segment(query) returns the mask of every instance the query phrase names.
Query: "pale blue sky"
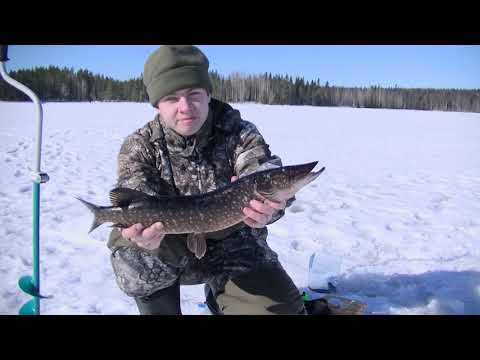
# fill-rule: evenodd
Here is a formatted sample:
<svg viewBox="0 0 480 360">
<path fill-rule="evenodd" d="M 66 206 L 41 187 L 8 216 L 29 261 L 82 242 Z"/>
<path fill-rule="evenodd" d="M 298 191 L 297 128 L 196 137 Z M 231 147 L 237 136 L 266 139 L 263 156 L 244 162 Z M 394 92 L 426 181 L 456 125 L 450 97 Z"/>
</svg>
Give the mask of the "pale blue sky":
<svg viewBox="0 0 480 360">
<path fill-rule="evenodd" d="M 307 81 L 319 78 L 322 84 L 328 81 L 331 85 L 346 86 L 368 86 L 372 85 L 427 88 L 451 88 L 480 89 L 480 46 L 476 45 L 463 46 L 459 45 L 198 45 L 210 59 L 210 69 L 225 75 L 235 72 L 254 74 L 269 72 L 276 74 L 304 77 Z M 81 68 L 122 80 L 140 76 L 145 60 L 158 46 L 151 45 L 12 45 L 8 47 L 10 60 L 7 64 L 7 70 L 51 65 L 72 67 L 76 70 Z"/>
</svg>

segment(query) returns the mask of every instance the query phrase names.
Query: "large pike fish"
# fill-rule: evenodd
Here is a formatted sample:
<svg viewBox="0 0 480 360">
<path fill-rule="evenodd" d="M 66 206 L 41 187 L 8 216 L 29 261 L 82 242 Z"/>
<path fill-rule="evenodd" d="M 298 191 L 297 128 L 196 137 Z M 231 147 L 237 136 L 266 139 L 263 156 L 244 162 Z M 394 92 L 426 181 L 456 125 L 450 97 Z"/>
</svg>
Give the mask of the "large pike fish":
<svg viewBox="0 0 480 360">
<path fill-rule="evenodd" d="M 279 201 L 284 201 L 290 199 L 302 188 L 314 180 L 324 171 L 325 167 L 316 172 L 312 171 L 318 162 L 274 168 L 253 173 L 214 191 L 199 195 L 183 196 L 151 196 L 139 191 L 126 188 L 115 188 L 110 193 L 111 206 L 98 206 L 77 198 L 94 213 L 94 219 L 89 233 L 102 224 L 109 222 L 113 223 L 112 227 L 127 228 L 139 222 L 146 227 L 158 222 L 163 223 L 165 234 L 190 234 L 187 238 L 187 246 L 199 259 L 205 255 L 207 234 L 221 231 L 243 222 L 246 217 L 242 211 L 252 199 Z"/>
</svg>

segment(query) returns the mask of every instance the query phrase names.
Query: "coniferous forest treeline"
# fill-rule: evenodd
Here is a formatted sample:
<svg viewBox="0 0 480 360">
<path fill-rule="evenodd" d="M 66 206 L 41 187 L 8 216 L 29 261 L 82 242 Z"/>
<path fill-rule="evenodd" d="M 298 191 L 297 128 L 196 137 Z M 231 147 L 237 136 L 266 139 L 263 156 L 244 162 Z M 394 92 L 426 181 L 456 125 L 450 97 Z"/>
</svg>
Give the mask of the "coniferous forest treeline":
<svg viewBox="0 0 480 360">
<path fill-rule="evenodd" d="M 223 76 L 214 71 L 210 73 L 213 85 L 213 97 L 228 102 L 251 102 L 268 104 L 329 106 L 429 110 L 473 112 L 480 112 L 480 89 L 469 90 L 461 89 L 423 89 L 372 86 L 368 87 L 342 87 L 330 85 L 328 81 L 321 83 L 319 79 L 315 81 L 306 81 L 302 78 L 293 78 L 287 75 L 273 75 L 269 73 L 254 75 L 234 74 Z M 42 102 L 57 101 L 114 101 L 147 102 L 148 98 L 141 77 L 123 81 L 92 73 L 87 70 L 77 70 L 51 66 L 32 69 L 12 71 L 10 76 L 31 88 L 38 95 Z M 0 85 L 0 100 L 13 101 L 30 101 L 24 94 L 2 81 Z"/>
</svg>

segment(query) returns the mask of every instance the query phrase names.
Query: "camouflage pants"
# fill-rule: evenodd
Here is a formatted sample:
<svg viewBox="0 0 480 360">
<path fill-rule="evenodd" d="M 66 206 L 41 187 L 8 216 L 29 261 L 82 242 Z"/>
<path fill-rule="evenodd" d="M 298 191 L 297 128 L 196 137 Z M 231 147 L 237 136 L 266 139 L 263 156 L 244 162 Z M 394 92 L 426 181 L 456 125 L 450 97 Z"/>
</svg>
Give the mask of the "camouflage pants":
<svg viewBox="0 0 480 360">
<path fill-rule="evenodd" d="M 275 252 L 271 250 L 265 240 L 266 236 L 265 229 L 259 229 L 257 236 L 251 236 L 251 231 L 239 230 L 227 238 L 221 240 L 207 239 L 207 254 L 201 259 L 197 259 L 186 247 L 185 241 L 177 237 L 165 238 L 157 252 L 146 251 L 134 246 L 123 246 L 113 249 L 111 259 L 118 286 L 127 294 L 135 298 L 141 314 L 180 314 L 180 285 L 208 284 L 221 314 L 299 314 L 304 313 L 303 301 L 296 286 L 282 267 Z"/>
</svg>

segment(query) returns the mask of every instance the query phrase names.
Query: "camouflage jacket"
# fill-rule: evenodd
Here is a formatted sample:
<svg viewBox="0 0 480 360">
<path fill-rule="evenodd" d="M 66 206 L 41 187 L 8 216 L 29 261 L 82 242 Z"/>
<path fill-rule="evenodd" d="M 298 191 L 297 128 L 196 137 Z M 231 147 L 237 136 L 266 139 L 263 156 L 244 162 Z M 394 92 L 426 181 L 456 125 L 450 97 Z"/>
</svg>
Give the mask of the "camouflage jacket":
<svg viewBox="0 0 480 360">
<path fill-rule="evenodd" d="M 209 113 L 206 121 L 197 134 L 187 139 L 163 125 L 159 115 L 125 139 L 121 147 L 118 159 L 118 179 L 117 186 L 139 190 L 151 195 L 189 195 L 205 193 L 230 183 L 233 175 L 240 177 L 265 168 L 282 166 L 281 159 L 271 153 L 269 146 L 253 124 L 242 119 L 239 112 L 227 104 L 212 98 L 209 107 Z M 186 235 L 169 235 L 165 236 L 159 248 L 151 251 L 142 249 L 143 253 L 149 253 L 160 259 L 164 263 L 177 268 L 184 266 L 187 262 Z M 261 243 L 262 248 L 267 248 L 266 239 L 268 232 L 267 228 L 253 229 L 242 223 L 218 236 L 225 240 L 232 238 L 232 243 L 241 239 L 246 243 Z M 114 229 L 111 233 L 107 246 L 114 252 L 117 248 L 136 247 L 133 243 L 122 237 L 119 231 Z M 276 212 L 270 223 L 277 221 L 284 215 L 284 210 Z M 277 257 L 270 249 L 264 249 L 268 256 Z M 293 202 L 294 198 L 287 203 L 287 207 Z"/>
</svg>

